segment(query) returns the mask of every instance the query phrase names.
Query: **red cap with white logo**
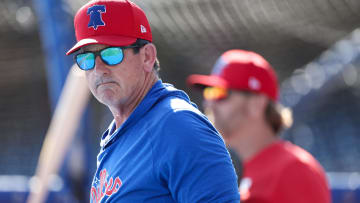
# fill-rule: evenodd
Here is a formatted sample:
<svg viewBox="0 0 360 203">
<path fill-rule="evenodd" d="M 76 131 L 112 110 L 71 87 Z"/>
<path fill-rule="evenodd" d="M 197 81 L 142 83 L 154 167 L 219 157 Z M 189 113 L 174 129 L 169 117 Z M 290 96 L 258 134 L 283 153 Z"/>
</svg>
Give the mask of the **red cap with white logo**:
<svg viewBox="0 0 360 203">
<path fill-rule="evenodd" d="M 187 81 L 191 86 L 200 87 L 204 87 L 211 86 L 237 90 L 248 91 L 265 94 L 270 100 L 276 101 L 278 97 L 278 86 L 276 74 L 271 66 L 263 57 L 256 53 L 244 50 L 234 49 L 235 50 L 230 50 L 221 55 L 215 64 L 211 75 L 199 75 L 195 74 L 188 77 Z"/>
<path fill-rule="evenodd" d="M 76 51 L 83 46 L 91 44 L 102 44 L 112 46 L 126 46 L 132 44 L 139 38 L 152 42 L 152 35 L 149 23 L 143 10 L 131 1 L 125 0 L 94 0 L 89 2 L 81 8 L 79 10 L 76 14 L 74 20 L 75 31 L 77 42 L 66 54 L 68 55 Z"/>
</svg>

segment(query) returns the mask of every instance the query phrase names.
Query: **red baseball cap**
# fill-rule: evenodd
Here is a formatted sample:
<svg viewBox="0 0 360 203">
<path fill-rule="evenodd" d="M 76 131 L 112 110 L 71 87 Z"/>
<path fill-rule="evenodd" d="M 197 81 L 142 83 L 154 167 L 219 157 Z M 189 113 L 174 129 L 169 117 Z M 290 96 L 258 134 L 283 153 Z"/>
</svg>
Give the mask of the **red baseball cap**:
<svg viewBox="0 0 360 203">
<path fill-rule="evenodd" d="M 187 82 L 190 86 L 203 88 L 209 86 L 246 91 L 249 91 L 264 94 L 271 100 L 276 101 L 278 97 L 278 87 L 277 78 L 275 72 L 271 66 L 263 57 L 256 53 L 243 50 L 236 49 L 227 51 L 223 54 L 220 57 L 214 65 L 211 75 L 196 75 L 198 74 L 191 75 L 187 78 Z"/>
<path fill-rule="evenodd" d="M 83 46 L 91 44 L 102 44 L 112 46 L 124 46 L 132 44 L 139 38 L 152 42 L 152 35 L 149 23 L 143 10 L 131 1 L 125 0 L 92 0 L 79 9 L 74 18 L 74 24 L 77 43 L 65 54 L 68 55 L 76 51 Z"/>
</svg>

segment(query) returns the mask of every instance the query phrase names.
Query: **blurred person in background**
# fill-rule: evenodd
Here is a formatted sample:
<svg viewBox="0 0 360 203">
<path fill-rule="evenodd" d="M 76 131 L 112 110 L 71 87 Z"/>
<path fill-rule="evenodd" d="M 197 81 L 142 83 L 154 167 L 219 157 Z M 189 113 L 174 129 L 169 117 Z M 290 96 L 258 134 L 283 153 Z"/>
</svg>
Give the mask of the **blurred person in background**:
<svg viewBox="0 0 360 203">
<path fill-rule="evenodd" d="M 223 136 L 227 145 L 237 153 L 244 164 L 244 174 L 239 187 L 241 198 L 241 202 L 252 203 L 256 202 L 263 203 L 327 203 L 331 202 L 330 192 L 324 170 L 311 154 L 299 147 L 287 141 L 282 141 L 279 137 L 280 132 L 286 125 L 290 126 L 291 114 L 289 110 L 285 111 L 277 101 L 278 97 L 278 84 L 276 74 L 268 62 L 261 56 L 253 52 L 242 50 L 229 50 L 222 55 L 215 64 L 211 75 L 191 75 L 187 81 L 193 87 L 203 89 L 204 107 L 212 115 L 215 126 Z"/>
<path fill-rule="evenodd" d="M 236 175 L 223 139 L 205 116 L 198 110 L 185 93 L 168 84 L 163 83 L 158 76 L 158 70 L 159 66 L 156 47 L 152 42 L 152 35 L 148 21 L 143 10 L 133 3 L 126 0 L 97 0 L 89 2 L 77 11 L 74 21 L 77 43 L 68 51 L 68 55 L 74 53 L 75 60 L 79 67 L 86 72 L 86 76 L 89 88 L 96 99 L 108 107 L 114 118 L 101 138 L 101 148 L 97 158 L 97 169 L 92 184 L 90 202 L 96 202 L 222 202 L 239 202 L 240 198 L 236 180 Z"/>
</svg>

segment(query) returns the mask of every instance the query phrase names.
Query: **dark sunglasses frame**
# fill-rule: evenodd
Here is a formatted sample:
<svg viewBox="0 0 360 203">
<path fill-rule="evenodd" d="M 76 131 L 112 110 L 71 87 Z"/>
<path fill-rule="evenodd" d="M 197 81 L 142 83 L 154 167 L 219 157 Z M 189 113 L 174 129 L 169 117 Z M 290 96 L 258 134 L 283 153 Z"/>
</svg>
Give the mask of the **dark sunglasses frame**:
<svg viewBox="0 0 360 203">
<path fill-rule="evenodd" d="M 136 45 L 122 46 L 114 46 L 106 47 L 100 50 L 96 51 L 87 51 L 76 53 L 74 56 L 74 60 L 75 62 L 81 70 L 85 70 L 85 71 L 94 69 L 95 65 L 95 61 L 94 63 L 93 67 L 92 67 L 88 69 L 84 69 L 78 64 L 77 60 L 77 56 L 81 54 L 91 53 L 94 54 L 94 62 L 96 59 L 96 57 L 99 56 L 103 63 L 104 63 L 109 66 L 114 66 L 119 64 L 123 61 L 124 55 L 124 49 L 131 48 L 139 48 L 145 45 L 140 45 L 134 44 Z M 101 52 L 109 48 L 120 48 L 122 50 L 123 58 L 118 63 L 114 64 L 110 64 L 103 59 L 101 55 Z"/>
<path fill-rule="evenodd" d="M 228 89 L 227 92 L 227 96 L 219 100 L 220 101 L 228 99 L 233 93 L 234 95 L 234 92 L 240 93 L 242 95 L 246 97 L 248 97 L 252 95 L 257 94 L 251 91 L 244 90 Z"/>
</svg>

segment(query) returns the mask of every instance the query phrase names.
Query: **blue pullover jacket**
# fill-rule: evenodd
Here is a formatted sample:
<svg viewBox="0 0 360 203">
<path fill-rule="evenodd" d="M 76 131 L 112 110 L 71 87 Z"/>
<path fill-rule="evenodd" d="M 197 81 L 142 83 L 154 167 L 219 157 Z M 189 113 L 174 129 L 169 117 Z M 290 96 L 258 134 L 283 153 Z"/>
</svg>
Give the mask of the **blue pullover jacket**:
<svg viewBox="0 0 360 203">
<path fill-rule="evenodd" d="M 92 184 L 90 202 L 116 202 L 137 203 L 141 202 L 154 203 L 171 203 L 176 202 L 185 203 L 209 202 L 214 203 L 239 202 L 240 198 L 237 185 L 237 178 L 228 152 L 220 135 L 208 120 L 195 106 L 184 92 L 176 89 L 171 85 L 163 83 L 159 79 L 127 120 L 117 129 L 113 120 L 108 129 L 103 135 L 101 141 L 101 149 L 97 159 L 97 169 Z"/>
</svg>

